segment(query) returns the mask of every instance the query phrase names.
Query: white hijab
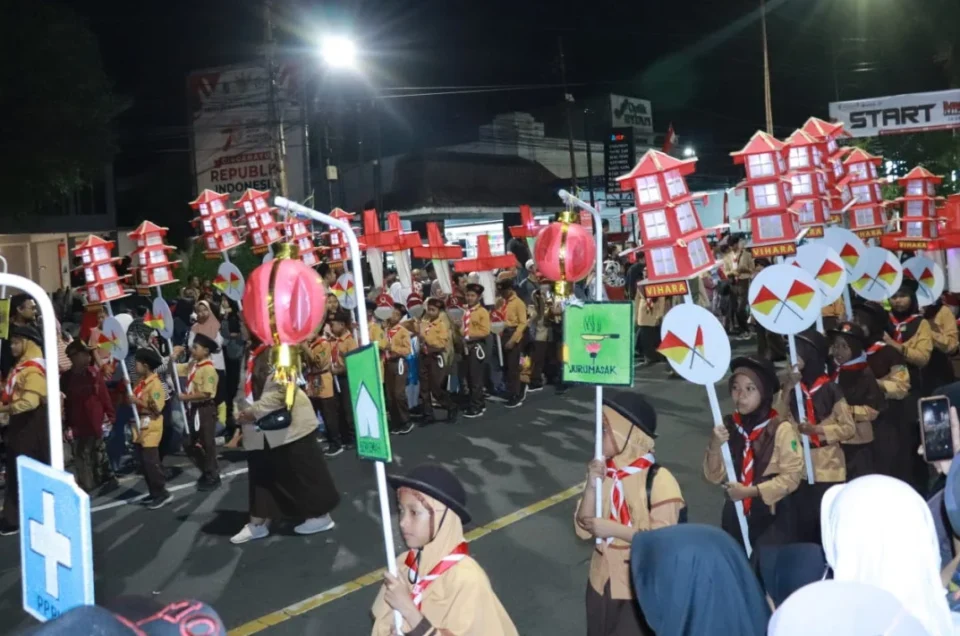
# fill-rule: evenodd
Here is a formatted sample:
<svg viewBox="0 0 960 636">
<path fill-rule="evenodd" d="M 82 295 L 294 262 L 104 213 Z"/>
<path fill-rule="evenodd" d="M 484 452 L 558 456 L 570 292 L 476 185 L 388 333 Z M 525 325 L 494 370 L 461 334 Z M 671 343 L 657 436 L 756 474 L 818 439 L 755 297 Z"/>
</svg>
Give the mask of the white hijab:
<svg viewBox="0 0 960 636">
<path fill-rule="evenodd" d="M 940 575 L 941 562 L 935 528 L 929 508 L 920 496 L 906 483 L 887 476 L 871 475 L 831 488 L 825 493 L 821 506 L 821 525 L 824 553 L 836 581 L 852 581 L 870 584 L 893 594 L 932 636 L 947 636 L 953 633 L 952 621 Z"/>
</svg>

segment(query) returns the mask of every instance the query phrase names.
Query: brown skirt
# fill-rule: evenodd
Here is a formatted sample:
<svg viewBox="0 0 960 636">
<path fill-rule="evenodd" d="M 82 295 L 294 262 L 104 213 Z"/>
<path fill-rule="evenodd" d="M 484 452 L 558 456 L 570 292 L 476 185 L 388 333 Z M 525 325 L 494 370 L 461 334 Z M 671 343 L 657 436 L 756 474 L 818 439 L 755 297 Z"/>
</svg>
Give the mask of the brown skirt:
<svg viewBox="0 0 960 636">
<path fill-rule="evenodd" d="M 287 519 L 298 520 L 318 517 L 328 513 L 338 505 L 340 499 L 322 451 L 314 435 L 310 434 L 291 443 L 273 448 L 247 452 L 250 516 L 275 520 Z"/>
<path fill-rule="evenodd" d="M 586 599 L 587 636 L 638 636 L 653 635 L 653 631 L 647 624 L 641 613 L 636 599 L 623 600 L 611 598 L 610 583 L 605 584 L 603 595 L 598 594 L 588 582 L 587 586 Z"/>
</svg>

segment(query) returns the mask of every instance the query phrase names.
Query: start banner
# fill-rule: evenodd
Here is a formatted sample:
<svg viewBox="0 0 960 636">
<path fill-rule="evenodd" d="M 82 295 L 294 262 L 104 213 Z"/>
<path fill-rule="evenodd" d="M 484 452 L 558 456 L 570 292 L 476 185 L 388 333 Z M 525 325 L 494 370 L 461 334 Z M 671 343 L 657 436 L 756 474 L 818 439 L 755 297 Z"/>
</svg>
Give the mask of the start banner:
<svg viewBox="0 0 960 636">
<path fill-rule="evenodd" d="M 831 119 L 843 123 L 846 131 L 854 137 L 871 137 L 881 135 L 911 133 L 960 128 L 960 88 L 946 91 L 908 94 L 829 103 L 829 112 Z"/>
</svg>

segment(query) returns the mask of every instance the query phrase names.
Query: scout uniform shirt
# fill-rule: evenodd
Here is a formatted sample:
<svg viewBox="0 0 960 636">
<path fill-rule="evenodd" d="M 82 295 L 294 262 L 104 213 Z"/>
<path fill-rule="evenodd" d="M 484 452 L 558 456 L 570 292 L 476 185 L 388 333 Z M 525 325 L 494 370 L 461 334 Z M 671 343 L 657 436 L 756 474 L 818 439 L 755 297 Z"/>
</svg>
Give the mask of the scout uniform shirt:
<svg viewBox="0 0 960 636">
<path fill-rule="evenodd" d="M 398 324 L 388 329 L 382 335 L 380 340 L 381 348 L 385 353 L 385 358 L 389 360 L 400 358 L 405 358 L 412 353 L 412 346 L 410 337 L 410 333 L 402 324 Z"/>
<path fill-rule="evenodd" d="M 219 378 L 213 363 L 210 358 L 198 362 L 177 364 L 177 373 L 182 376 L 186 373 L 187 383 L 185 393 L 192 394 L 204 394 L 208 396 L 206 400 L 212 401 L 216 397 Z M 200 400 L 187 403 L 188 407 L 196 407 L 200 405 Z"/>
<path fill-rule="evenodd" d="M 331 361 L 336 363 L 344 367 L 342 371 L 336 375 L 337 390 L 345 394 L 348 390 L 345 377 L 346 373 L 344 361 L 346 354 L 358 348 L 357 342 L 353 335 L 348 330 L 340 336 L 333 339 L 331 350 Z M 339 376 L 344 376 L 343 384 L 340 384 Z"/>
<path fill-rule="evenodd" d="M 957 352 L 960 341 L 960 334 L 958 334 L 958 328 L 956 319 L 950 309 L 943 304 L 930 322 L 932 327 L 931 334 L 934 346 L 939 350 L 948 355 L 952 355 Z"/>
<path fill-rule="evenodd" d="M 310 346 L 309 370 L 306 378 L 307 384 L 305 392 L 311 398 L 327 399 L 334 397 L 333 377 L 331 372 L 332 348 L 330 341 L 323 337 L 317 337 Z"/>
<path fill-rule="evenodd" d="M 35 410 L 41 406 L 47 395 L 44 357 L 36 343 L 28 342 L 21 360 L 11 371 L 3 391 L 3 402 L 11 405 L 10 415 L 16 415 Z"/>
<path fill-rule="evenodd" d="M 527 327 L 527 310 L 525 304 L 515 292 L 512 297 L 506 302 L 505 311 L 505 329 L 514 329 L 508 342 L 515 345 L 520 342 Z"/>
<path fill-rule="evenodd" d="M 490 316 L 488 310 L 478 303 L 475 307 L 464 307 L 462 319 L 462 331 L 464 339 L 471 342 L 481 341 L 488 337 L 490 333 Z"/>
<path fill-rule="evenodd" d="M 443 356 L 444 366 L 450 361 L 446 359 L 446 354 L 450 347 L 451 335 L 447 322 L 439 315 L 435 320 L 431 321 L 426 319 L 421 320 L 419 326 L 419 335 L 425 355 L 439 355 Z"/>
<path fill-rule="evenodd" d="M 811 436 L 810 452 L 816 482 L 840 483 L 846 481 L 846 464 L 840 443 L 849 441 L 855 437 L 857 430 L 853 414 L 842 393 L 841 389 L 826 376 L 821 376 L 827 380 L 823 385 L 810 387 L 811 395 L 823 390 L 834 393 L 835 401 L 829 415 L 822 420 L 817 419 L 816 414 L 810 414 L 812 399 L 805 401 L 804 414 L 808 422 L 823 427 L 824 435 L 819 437 L 820 447 L 815 447 Z M 795 393 L 791 390 L 788 395 L 781 391 L 781 403 L 776 407 L 778 411 L 791 414 L 793 426 L 797 425 L 793 420 L 790 405 L 786 400 L 795 400 Z"/>
<path fill-rule="evenodd" d="M 166 397 L 162 379 L 153 371 L 150 375 L 140 380 L 133 390 L 134 397 L 146 401 L 147 408 L 136 406 L 140 417 L 140 430 L 137 430 L 136 421 L 131 421 L 132 438 L 133 442 L 145 448 L 154 448 L 159 446 L 163 432 L 163 420 L 162 411 L 165 405 Z"/>
</svg>

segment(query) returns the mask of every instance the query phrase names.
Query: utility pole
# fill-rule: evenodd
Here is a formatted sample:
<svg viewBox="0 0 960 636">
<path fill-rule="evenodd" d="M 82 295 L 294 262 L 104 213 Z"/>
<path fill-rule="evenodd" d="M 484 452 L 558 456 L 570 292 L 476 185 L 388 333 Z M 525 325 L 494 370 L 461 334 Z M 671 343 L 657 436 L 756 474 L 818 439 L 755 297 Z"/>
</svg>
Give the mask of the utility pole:
<svg viewBox="0 0 960 636">
<path fill-rule="evenodd" d="M 589 115 L 593 112 L 585 108 L 583 111 L 583 121 L 584 135 L 586 146 L 586 159 L 588 182 L 588 187 L 590 199 L 590 203 L 592 207 L 596 207 L 593 181 L 592 158 L 589 123 Z"/>
<path fill-rule="evenodd" d="M 766 123 L 767 134 L 773 135 L 773 123 L 770 72 L 766 19 L 765 0 L 760 0 L 760 9 L 761 19 L 763 54 L 764 86 L 764 92 Z"/>
<path fill-rule="evenodd" d="M 559 55 L 559 61 L 566 113 L 568 133 L 568 142 L 571 172 L 571 192 L 577 193 L 577 175 L 573 131 L 572 113 L 570 105 L 574 100 L 572 95 L 568 92 L 566 74 L 565 59 L 562 36 L 558 37 Z"/>
<path fill-rule="evenodd" d="M 283 109 L 278 106 L 279 91 L 276 83 L 277 73 L 275 56 L 276 52 L 276 44 L 273 31 L 273 22 L 272 17 L 273 11 L 272 0 L 264 0 L 265 44 L 265 52 L 267 76 L 269 93 L 268 98 L 268 127 L 270 131 L 273 148 L 273 154 L 277 163 L 277 177 L 274 181 L 277 191 L 283 196 L 287 196 L 287 183 L 285 165 L 285 157 L 286 153 L 283 126 Z"/>
</svg>

